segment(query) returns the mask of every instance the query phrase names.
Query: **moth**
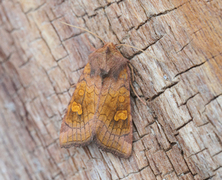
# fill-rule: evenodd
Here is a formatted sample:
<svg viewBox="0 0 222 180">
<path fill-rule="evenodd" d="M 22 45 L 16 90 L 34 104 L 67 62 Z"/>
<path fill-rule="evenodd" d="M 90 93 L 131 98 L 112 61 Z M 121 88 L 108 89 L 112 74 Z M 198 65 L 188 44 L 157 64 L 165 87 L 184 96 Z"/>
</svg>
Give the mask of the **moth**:
<svg viewBox="0 0 222 180">
<path fill-rule="evenodd" d="M 96 51 L 89 55 L 88 62 L 85 67 L 82 74 L 79 79 L 67 109 L 66 115 L 63 117 L 59 138 L 61 147 L 68 148 L 71 146 L 80 146 L 87 145 L 93 140 L 100 148 L 124 158 L 128 158 L 131 154 L 132 150 L 132 121 L 130 99 L 130 71 L 128 65 L 128 60 L 122 56 L 122 54 L 118 51 L 113 43 L 107 43 L 101 48 L 96 50 Z"/>
</svg>

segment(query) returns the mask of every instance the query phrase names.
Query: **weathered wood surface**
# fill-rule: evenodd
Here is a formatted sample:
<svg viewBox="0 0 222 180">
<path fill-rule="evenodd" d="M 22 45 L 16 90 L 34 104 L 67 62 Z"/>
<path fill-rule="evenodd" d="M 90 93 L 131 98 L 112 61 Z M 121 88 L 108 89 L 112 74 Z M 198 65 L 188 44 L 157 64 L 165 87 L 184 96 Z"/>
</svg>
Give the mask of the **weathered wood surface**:
<svg viewBox="0 0 222 180">
<path fill-rule="evenodd" d="M 81 0 L 60 1 L 26 0 L 21 1 L 3 0 L 0 4 L 0 139 L 0 179 L 104 179 L 137 179 L 152 180 L 171 179 L 188 180 L 211 179 L 217 180 L 222 179 L 222 60 L 221 54 L 222 44 L 222 26 L 221 11 L 222 5 L 220 0 L 209 1 L 159 0 L 97 0 L 93 1 Z M 136 97 L 132 98 L 134 132 L 133 155 L 128 159 L 120 159 L 111 154 L 100 150 L 93 144 L 85 147 L 65 149 L 60 149 L 58 140 L 61 121 L 73 90 L 72 86 L 76 83 L 87 60 L 88 55 L 92 52 L 93 47 L 98 48 L 102 46 L 101 41 L 88 33 L 63 25 L 60 21 L 83 27 L 97 34 L 106 41 L 111 41 L 117 44 L 124 43 L 130 44 L 145 50 L 148 54 L 126 47 L 120 49 L 123 55 L 129 59 L 135 68 L 135 80 L 134 85 L 138 93 L 148 102 L 148 106 L 144 106 Z M 147 54 L 151 55 L 160 61 L 151 58 Z"/>
</svg>

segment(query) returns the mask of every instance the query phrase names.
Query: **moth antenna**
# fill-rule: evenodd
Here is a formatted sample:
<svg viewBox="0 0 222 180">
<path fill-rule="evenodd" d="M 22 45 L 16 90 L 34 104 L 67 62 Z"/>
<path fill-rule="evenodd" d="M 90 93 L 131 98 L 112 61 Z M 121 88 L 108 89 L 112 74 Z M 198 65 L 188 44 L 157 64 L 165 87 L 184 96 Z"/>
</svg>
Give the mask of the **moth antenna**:
<svg viewBox="0 0 222 180">
<path fill-rule="evenodd" d="M 94 33 L 86 29 L 73 25 L 63 22 L 60 21 L 61 23 L 75 28 L 80 29 L 89 33 L 93 35 L 98 38 L 105 44 L 105 41 L 100 37 Z"/>
<path fill-rule="evenodd" d="M 136 92 L 133 86 L 131 81 L 130 80 L 130 85 L 134 93 L 143 104 L 146 105 L 146 104 L 139 96 Z M 132 81 L 134 81 L 134 77 L 133 74 L 134 76 L 133 70 L 133 66 L 130 64 L 128 64 L 131 70 L 132 77 Z"/>
<path fill-rule="evenodd" d="M 134 46 L 133 46 L 126 44 L 118 44 L 115 46 L 124 46 L 133 48 L 138 50 L 144 53 L 148 56 L 158 61 L 164 62 L 162 60 L 158 60 L 158 59 L 150 55 L 145 51 L 141 49 Z"/>
<path fill-rule="evenodd" d="M 134 93 L 141 102 L 145 105 L 146 105 L 146 102 L 143 101 L 136 92 L 133 86 L 131 81 L 130 80 L 130 85 Z"/>
<path fill-rule="evenodd" d="M 133 67 L 130 63 L 128 64 L 131 70 L 131 75 L 133 83 L 134 81 L 134 74 Z"/>
</svg>

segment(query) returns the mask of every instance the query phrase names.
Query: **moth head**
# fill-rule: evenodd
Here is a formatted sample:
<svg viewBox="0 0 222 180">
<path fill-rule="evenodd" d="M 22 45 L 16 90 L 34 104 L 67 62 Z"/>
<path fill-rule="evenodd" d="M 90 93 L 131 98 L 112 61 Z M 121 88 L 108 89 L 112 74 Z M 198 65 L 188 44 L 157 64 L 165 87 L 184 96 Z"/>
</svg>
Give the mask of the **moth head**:
<svg viewBox="0 0 222 180">
<path fill-rule="evenodd" d="M 111 72 L 111 76 L 115 76 L 118 77 L 119 72 L 122 68 L 122 64 L 125 64 L 125 59 L 121 54 L 116 48 L 116 47 L 113 43 L 109 42 L 110 43 L 107 43 L 101 48 L 97 50 L 90 55 L 89 60 L 91 67 L 91 76 L 94 75 L 98 75 L 104 78 L 110 74 Z"/>
<path fill-rule="evenodd" d="M 112 64 L 112 56 L 113 56 L 116 49 L 115 48 L 114 44 L 112 43 L 108 43 L 104 45 L 103 50 L 103 56 L 100 61 L 100 66 L 101 74 L 102 76 L 107 75 L 112 67 L 112 66 L 109 65 Z"/>
</svg>

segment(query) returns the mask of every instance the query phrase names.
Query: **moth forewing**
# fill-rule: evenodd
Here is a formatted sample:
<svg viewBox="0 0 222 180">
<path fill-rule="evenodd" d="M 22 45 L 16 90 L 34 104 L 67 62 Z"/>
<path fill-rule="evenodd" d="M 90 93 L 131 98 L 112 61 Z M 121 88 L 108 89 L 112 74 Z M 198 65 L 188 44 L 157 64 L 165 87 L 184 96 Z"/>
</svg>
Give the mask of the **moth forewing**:
<svg viewBox="0 0 222 180">
<path fill-rule="evenodd" d="M 65 148 L 78 145 L 85 145 L 89 143 L 94 139 L 98 146 L 121 157 L 127 158 L 130 156 L 132 149 L 132 122 L 130 100 L 130 73 L 128 65 L 128 60 L 124 58 L 116 48 L 113 43 L 107 43 L 101 48 L 92 53 L 89 57 L 89 61 L 84 70 L 77 84 L 76 89 L 69 104 L 67 112 L 63 120 L 60 133 L 60 145 Z"/>
</svg>

